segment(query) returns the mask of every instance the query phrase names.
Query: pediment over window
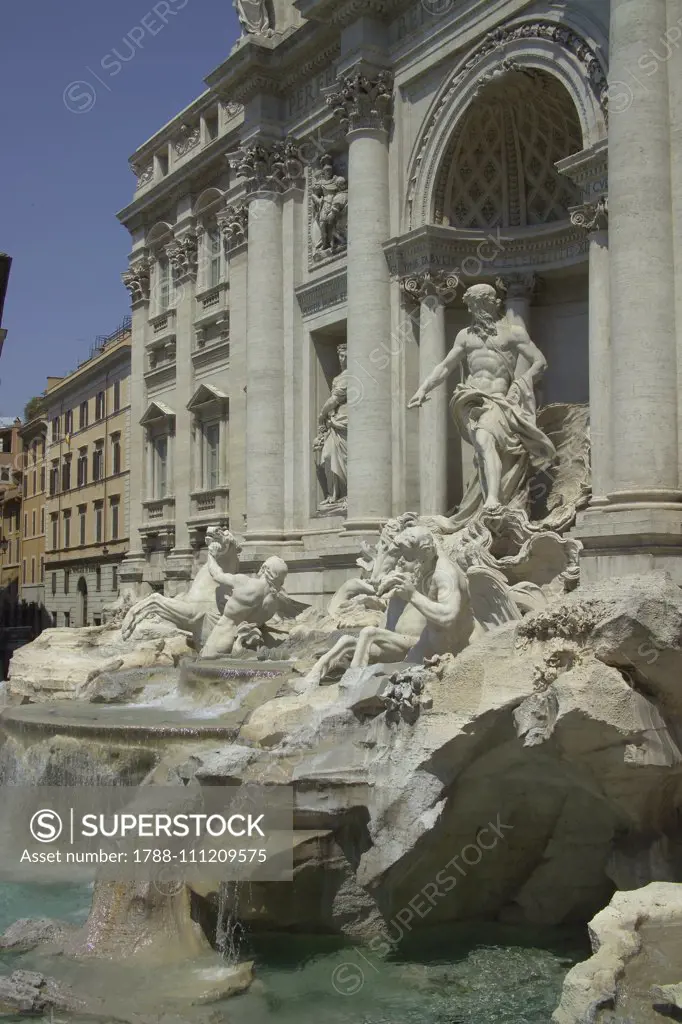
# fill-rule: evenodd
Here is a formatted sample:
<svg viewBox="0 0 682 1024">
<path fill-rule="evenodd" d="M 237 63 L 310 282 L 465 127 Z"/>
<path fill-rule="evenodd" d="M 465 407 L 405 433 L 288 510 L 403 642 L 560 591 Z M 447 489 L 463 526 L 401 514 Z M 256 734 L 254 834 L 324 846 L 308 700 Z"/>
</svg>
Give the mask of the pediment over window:
<svg viewBox="0 0 682 1024">
<path fill-rule="evenodd" d="M 187 405 L 187 409 L 191 412 L 197 413 L 209 406 L 217 404 L 226 404 L 228 401 L 228 396 L 219 389 L 214 386 L 206 384 L 201 384 L 197 389 Z"/>
<path fill-rule="evenodd" d="M 141 426 L 146 426 L 157 425 L 163 422 L 172 423 L 175 419 L 175 413 L 169 406 L 158 400 L 151 402 L 140 421 Z"/>
</svg>

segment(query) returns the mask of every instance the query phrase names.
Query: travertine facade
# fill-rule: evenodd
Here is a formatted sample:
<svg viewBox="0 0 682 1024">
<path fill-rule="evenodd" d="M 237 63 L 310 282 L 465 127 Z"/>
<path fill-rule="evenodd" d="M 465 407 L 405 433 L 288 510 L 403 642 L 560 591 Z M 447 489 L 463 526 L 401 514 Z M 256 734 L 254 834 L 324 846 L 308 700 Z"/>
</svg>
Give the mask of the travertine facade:
<svg viewBox="0 0 682 1024">
<path fill-rule="evenodd" d="M 100 341 L 90 358 L 64 379 L 51 381 L 44 396 L 48 428 L 46 462 L 48 495 L 46 505 L 45 605 L 56 626 L 96 625 L 102 622 L 105 607 L 117 599 L 119 592 L 119 570 L 129 545 L 129 490 L 130 368 L 131 334 L 128 323 L 113 335 Z"/>
<path fill-rule="evenodd" d="M 132 237 L 130 266 L 124 277 L 133 305 L 131 547 L 121 578 L 136 593 L 144 582 L 176 594 L 195 572 L 207 526 L 229 526 L 244 542 L 243 560 L 254 565 L 275 551 L 289 563 L 291 592 L 319 602 L 349 576 L 364 540 L 375 539 L 382 522 L 409 509 L 432 515 L 458 507 L 473 469 L 471 453 L 448 416 L 445 387 L 421 408 L 406 408 L 420 381 L 445 355 L 468 318 L 461 296 L 474 283 L 494 284 L 511 320 L 524 328 L 548 364 L 538 397 L 541 403 L 591 404 L 594 501 L 578 520 L 585 579 L 661 566 L 679 576 L 680 464 L 677 336 L 682 274 L 674 227 L 682 206 L 682 132 L 673 133 L 681 75 L 674 25 L 682 26 L 680 0 L 568 0 L 564 4 L 492 0 L 280 0 L 274 5 L 238 3 L 244 35 L 226 61 L 206 78 L 206 91 L 135 153 L 132 163 L 138 179 L 134 201 L 119 215 Z"/>
</svg>

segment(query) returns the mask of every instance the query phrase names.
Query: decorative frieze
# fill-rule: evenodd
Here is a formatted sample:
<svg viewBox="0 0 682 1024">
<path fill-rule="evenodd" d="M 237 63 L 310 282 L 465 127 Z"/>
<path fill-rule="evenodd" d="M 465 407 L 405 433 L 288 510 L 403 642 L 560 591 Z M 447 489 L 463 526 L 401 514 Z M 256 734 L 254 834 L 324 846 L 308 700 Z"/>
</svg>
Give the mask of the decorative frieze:
<svg viewBox="0 0 682 1024">
<path fill-rule="evenodd" d="M 302 286 L 296 289 L 297 298 L 304 318 L 316 315 L 343 304 L 347 301 L 347 276 L 345 268 L 344 270 Z"/>
<path fill-rule="evenodd" d="M 390 130 L 392 115 L 393 73 L 384 70 L 371 77 L 358 70 L 338 78 L 336 89 L 326 97 L 327 104 L 346 132 L 362 128 Z"/>
<path fill-rule="evenodd" d="M 174 141 L 174 149 L 176 156 L 180 158 L 185 156 L 189 151 L 199 145 L 200 141 L 200 124 L 192 126 L 184 124 L 180 128 L 178 136 Z"/>
<path fill-rule="evenodd" d="M 165 247 L 165 252 L 177 278 L 181 278 L 195 275 L 197 271 L 198 257 L 198 244 L 196 234 L 189 233 L 177 239 Z"/>
<path fill-rule="evenodd" d="M 145 257 L 130 265 L 129 271 L 122 273 L 122 279 L 124 286 L 128 289 L 133 303 L 149 300 L 150 290 L 150 272 L 151 268 L 149 259 Z"/>
<path fill-rule="evenodd" d="M 590 234 L 606 230 L 608 226 L 608 200 L 607 196 L 602 196 L 595 202 L 587 202 L 570 210 L 571 223 L 575 226 L 584 230 Z"/>
<path fill-rule="evenodd" d="M 248 240 L 248 206 L 244 203 L 229 205 L 218 213 L 216 218 L 218 226 L 222 234 L 225 250 L 229 254 L 242 245 L 246 244 Z"/>
<path fill-rule="evenodd" d="M 136 189 L 138 190 L 153 180 L 154 174 L 154 165 L 152 160 L 148 164 L 141 168 L 131 164 L 131 168 L 137 179 L 136 184 Z"/>
<path fill-rule="evenodd" d="M 436 296 L 441 303 L 445 305 L 451 302 L 456 298 L 460 284 L 459 277 L 455 274 L 444 271 L 434 271 L 428 270 L 418 274 L 411 275 L 401 280 L 401 286 L 406 295 L 418 302 L 430 296 Z"/>
<path fill-rule="evenodd" d="M 260 141 L 252 142 L 228 158 L 232 170 L 245 182 L 247 193 L 268 192 L 282 193 L 291 188 L 302 186 L 304 174 L 304 164 L 301 159 L 298 143 L 290 138 L 286 140 L 267 143 Z"/>
</svg>

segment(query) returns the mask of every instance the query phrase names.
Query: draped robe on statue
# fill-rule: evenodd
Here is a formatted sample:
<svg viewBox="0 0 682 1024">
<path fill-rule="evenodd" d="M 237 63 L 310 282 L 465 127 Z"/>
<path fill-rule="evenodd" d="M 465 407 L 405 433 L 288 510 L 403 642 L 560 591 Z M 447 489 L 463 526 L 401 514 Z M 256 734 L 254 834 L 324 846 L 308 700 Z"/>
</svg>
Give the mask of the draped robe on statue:
<svg viewBox="0 0 682 1024">
<path fill-rule="evenodd" d="M 250 34 L 265 34 L 271 27 L 267 4 L 266 0 L 235 0 L 235 5 L 237 10 L 240 23 L 244 32 Z"/>
</svg>

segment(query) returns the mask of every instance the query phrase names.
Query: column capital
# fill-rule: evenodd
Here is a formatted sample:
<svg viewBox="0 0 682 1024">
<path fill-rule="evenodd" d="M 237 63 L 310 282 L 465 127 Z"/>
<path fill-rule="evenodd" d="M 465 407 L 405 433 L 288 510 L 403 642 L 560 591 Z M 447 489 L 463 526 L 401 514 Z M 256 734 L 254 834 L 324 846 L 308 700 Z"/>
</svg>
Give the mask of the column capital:
<svg viewBox="0 0 682 1024">
<path fill-rule="evenodd" d="M 244 202 L 236 204 L 230 204 L 218 213 L 216 219 L 223 238 L 223 243 L 228 254 L 248 243 L 248 205 Z"/>
<path fill-rule="evenodd" d="M 512 273 L 498 276 L 495 282 L 495 286 L 498 291 L 507 301 L 510 299 L 522 299 L 530 301 L 538 290 L 540 283 L 539 278 L 533 273 Z"/>
<path fill-rule="evenodd" d="M 446 305 L 455 299 L 460 285 L 459 279 L 456 273 L 445 271 L 432 271 L 428 270 L 418 274 L 410 275 L 401 279 L 401 287 L 405 294 L 419 302 L 432 297 L 436 299 L 441 305 Z"/>
<path fill-rule="evenodd" d="M 608 196 L 602 196 L 594 202 L 586 202 L 570 209 L 571 224 L 582 229 L 591 234 L 608 229 Z"/>
<path fill-rule="evenodd" d="M 194 231 L 190 231 L 179 238 L 175 239 L 165 247 L 165 253 L 178 279 L 196 276 L 197 271 L 198 259 L 198 244 L 197 237 Z"/>
<path fill-rule="evenodd" d="M 124 285 L 130 293 L 131 299 L 133 306 L 140 303 L 149 301 L 150 293 L 150 279 L 151 263 L 148 257 L 144 256 L 131 264 L 128 270 L 122 274 L 122 280 Z"/>
<path fill-rule="evenodd" d="M 392 71 L 382 70 L 365 72 L 362 68 L 358 68 L 339 77 L 335 88 L 327 94 L 326 103 L 347 133 L 360 129 L 370 129 L 389 132 L 392 121 L 393 89 L 394 77 Z"/>
<path fill-rule="evenodd" d="M 236 152 L 228 156 L 230 167 L 236 175 L 244 180 L 247 196 L 257 193 L 273 193 L 278 195 L 294 187 L 301 187 L 304 176 L 305 166 L 301 157 L 299 143 L 291 137 L 284 140 L 274 140 L 256 139 L 249 142 Z"/>
</svg>

